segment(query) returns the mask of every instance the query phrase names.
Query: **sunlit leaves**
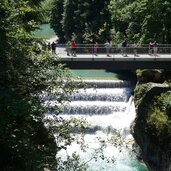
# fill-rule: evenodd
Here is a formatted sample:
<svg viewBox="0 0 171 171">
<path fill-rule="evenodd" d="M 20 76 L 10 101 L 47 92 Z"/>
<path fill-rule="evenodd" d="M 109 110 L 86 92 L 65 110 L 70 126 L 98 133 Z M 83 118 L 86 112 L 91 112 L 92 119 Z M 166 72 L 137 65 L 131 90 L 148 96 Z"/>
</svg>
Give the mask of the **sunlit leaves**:
<svg viewBox="0 0 171 171">
<path fill-rule="evenodd" d="M 110 13 L 111 11 L 113 25 L 116 32 L 119 32 L 126 37 L 131 41 L 135 40 L 139 41 L 140 40 L 146 43 L 150 39 L 154 39 L 161 42 L 171 42 L 171 36 L 167 33 L 171 31 L 171 27 L 169 23 L 170 7 L 171 4 L 170 1 L 157 0 L 147 1 L 148 0 L 128 1 L 119 0 L 117 1 L 111 0 L 111 2 L 109 7 Z M 133 28 L 130 25 L 130 23 L 135 23 Z M 123 36 L 119 38 L 122 39 Z M 165 30 L 164 32 L 162 31 Z"/>
</svg>

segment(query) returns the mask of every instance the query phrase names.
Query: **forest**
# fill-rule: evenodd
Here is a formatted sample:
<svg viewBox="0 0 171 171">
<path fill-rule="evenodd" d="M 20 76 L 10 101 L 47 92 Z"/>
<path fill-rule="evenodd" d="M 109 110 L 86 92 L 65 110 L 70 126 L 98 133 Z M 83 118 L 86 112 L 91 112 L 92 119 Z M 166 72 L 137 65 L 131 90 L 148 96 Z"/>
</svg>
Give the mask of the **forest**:
<svg viewBox="0 0 171 171">
<path fill-rule="evenodd" d="M 171 2 L 168 0 L 150 0 L 152 1 L 144 0 L 98 0 L 100 1 L 92 0 L 86 0 L 83 2 L 80 0 L 57 0 L 53 2 L 53 5 L 50 21 L 51 26 L 59 38 L 59 42 L 65 43 L 65 41 L 75 38 L 80 43 L 84 43 L 93 42 L 97 41 L 101 43 L 105 42 L 105 40 L 109 40 L 117 43 L 126 38 L 131 42 L 136 41 L 143 43 L 147 43 L 151 40 L 155 40 L 160 43 L 167 44 L 171 43 L 171 24 L 170 20 L 171 10 Z"/>
<path fill-rule="evenodd" d="M 59 126 L 48 126 L 49 129 L 45 128 L 43 120 L 43 115 L 47 108 L 42 105 L 44 99 L 40 98 L 42 93 L 57 95 L 60 106 L 56 106 L 57 113 L 60 113 L 64 106 L 63 101 L 67 101 L 72 93 L 77 90 L 78 83 L 75 83 L 69 70 L 62 65 L 57 66 L 53 65 L 54 58 L 47 50 L 44 44 L 43 40 L 35 38 L 32 34 L 32 31 L 36 30 L 41 23 L 49 22 L 59 39 L 59 42 L 63 43 L 74 38 L 80 43 L 103 42 L 107 39 L 117 43 L 126 38 L 131 41 L 138 41 L 146 44 L 151 39 L 167 44 L 171 43 L 171 24 L 170 20 L 171 12 L 171 0 L 87 0 L 56 0 L 43 2 L 43 0 L 1 0 L 0 3 L 0 65 L 0 158 L 0 170 L 5 171 L 23 171 L 56 170 L 57 165 L 57 161 L 55 157 L 56 153 L 71 143 L 75 139 L 69 134 L 73 128 L 84 129 L 86 123 L 73 120 L 66 122 L 61 119 L 57 120 Z M 74 162 L 78 162 L 79 156 L 74 156 L 74 159 L 68 158 L 68 162 L 62 163 L 59 158 L 58 167 L 65 165 L 70 168 Z M 60 131 L 59 137 L 59 141 L 64 141 L 64 144 L 56 144 L 53 134 Z M 84 165 L 78 164 L 80 170 L 85 170 Z M 41 51 L 37 50 L 39 44 L 43 47 Z"/>
</svg>

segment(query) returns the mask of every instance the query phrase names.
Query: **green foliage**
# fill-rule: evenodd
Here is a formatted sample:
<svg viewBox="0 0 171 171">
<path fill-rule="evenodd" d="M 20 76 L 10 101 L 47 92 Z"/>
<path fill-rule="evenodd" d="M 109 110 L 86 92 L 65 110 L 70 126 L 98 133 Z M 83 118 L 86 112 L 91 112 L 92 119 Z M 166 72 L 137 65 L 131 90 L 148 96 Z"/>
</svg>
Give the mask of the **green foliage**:
<svg viewBox="0 0 171 171">
<path fill-rule="evenodd" d="M 110 33 L 109 31 L 111 27 L 110 22 L 110 15 L 107 6 L 109 4 L 109 0 L 91 1 L 87 0 L 83 2 L 79 0 L 74 1 L 70 0 L 60 1 L 62 0 L 58 0 L 54 2 L 53 7 L 52 14 L 50 22 L 52 27 L 55 31 L 57 35 L 59 38 L 60 42 L 64 42 L 66 40 L 71 40 L 73 37 L 73 35 L 76 35 L 76 39 L 78 43 L 87 42 L 93 42 L 97 40 L 97 41 L 104 42 L 104 40 L 109 39 L 110 39 Z"/>
<path fill-rule="evenodd" d="M 60 42 L 64 42 L 73 38 L 73 34 L 75 34 L 76 38 L 79 43 L 84 42 L 95 42 L 93 41 L 103 42 L 107 39 L 112 39 L 116 44 L 120 43 L 123 39 L 127 38 L 131 42 L 135 41 L 144 43 L 148 43 L 152 39 L 162 43 L 171 43 L 171 26 L 169 18 L 171 14 L 171 2 L 168 0 L 167 1 L 161 0 L 154 0 L 150 1 L 144 0 L 133 0 L 129 1 L 121 0 L 113 1 L 115 0 L 107 0 L 91 1 L 87 0 L 83 2 L 79 0 L 74 1 L 70 0 L 56 0 L 53 4 L 53 8 L 50 22 L 52 27 L 59 38 Z"/>
<path fill-rule="evenodd" d="M 70 78 L 70 73 L 62 65 L 54 66 L 54 58 L 47 52 L 43 50 L 44 44 L 39 40 L 32 38 L 31 33 L 35 28 L 40 17 L 39 13 L 40 1 L 27 1 L 23 0 L 19 1 L 12 1 L 2 0 L 0 3 L 0 36 L 1 40 L 0 49 L 0 98 L 0 152 L 0 160 L 1 170 L 22 171 L 37 171 L 46 169 L 55 170 L 57 166 L 55 157 L 56 153 L 56 144 L 54 140 L 54 136 L 51 131 L 46 129 L 42 121 L 43 117 L 43 113 L 47 110 L 46 106 L 41 105 L 46 101 L 41 97 L 45 92 L 58 97 L 58 100 L 62 107 L 63 100 L 67 100 L 75 86 L 73 82 Z M 51 74 L 52 70 L 55 73 Z M 61 106 L 58 110 L 60 111 Z"/>
<path fill-rule="evenodd" d="M 64 36 L 65 34 L 63 28 L 62 22 L 61 22 L 63 17 L 64 7 L 63 8 L 64 4 L 64 1 L 62 0 L 57 0 L 53 1 L 51 14 L 50 23 L 51 26 L 58 37 L 59 39 L 59 43 L 64 42 L 65 42 L 65 38 Z"/>
<path fill-rule="evenodd" d="M 1 87 L 0 90 L 0 109 L 1 113 L 0 118 L 0 134 L 1 138 L 0 143 L 0 148 L 1 152 L 0 157 L 1 170 L 15 170 L 19 171 L 26 170 L 26 171 L 33 170 L 42 170 L 43 168 L 47 168 L 51 169 L 56 167 L 56 161 L 54 160 L 55 156 L 55 152 L 56 146 L 54 142 L 53 135 L 49 133 L 45 128 L 41 120 L 41 115 L 42 109 L 37 99 L 33 98 L 31 99 L 27 97 L 19 95 L 17 91 L 13 92 Z"/>
<path fill-rule="evenodd" d="M 149 84 L 137 84 L 135 90 L 134 89 L 135 93 L 135 103 L 137 107 L 141 102 L 142 101 L 144 96 L 146 95 L 147 91 L 151 88 Z"/>
<path fill-rule="evenodd" d="M 159 143 L 165 147 L 169 143 L 171 139 L 171 106 L 170 99 L 171 101 L 171 96 L 170 92 L 165 92 L 167 93 L 163 93 L 160 95 L 155 97 L 151 105 L 150 109 L 148 113 L 147 123 L 147 127 L 150 132 L 153 132 L 153 136 L 157 138 L 157 141 L 159 141 Z"/>
<path fill-rule="evenodd" d="M 112 16 L 112 22 L 116 33 L 121 33 L 120 40 L 122 40 L 124 36 L 125 37 L 129 39 L 131 41 L 139 41 L 143 42 L 148 43 L 149 39 L 154 39 L 158 41 L 158 42 L 167 43 L 171 43 L 171 37 L 169 34 L 171 29 L 171 25 L 169 23 L 169 16 L 171 13 L 170 9 L 171 5 L 171 3 L 169 0 L 165 1 L 161 0 L 154 0 L 150 1 L 144 0 L 138 0 L 125 1 L 121 0 L 117 1 L 111 0 L 111 2 L 109 8 L 110 11 Z"/>
<path fill-rule="evenodd" d="M 154 105 L 159 107 L 160 111 L 164 111 L 162 112 L 166 113 L 166 114 L 169 118 L 170 116 L 169 117 L 170 113 L 171 99 L 171 95 L 169 90 L 168 92 L 164 93 L 163 92 L 160 96 L 156 97 L 156 101 L 155 101 Z"/>
<path fill-rule="evenodd" d="M 81 163 L 80 162 L 81 158 L 80 160 L 80 155 L 76 154 L 76 152 L 75 152 L 71 155 L 73 156 L 67 156 L 67 157 L 66 161 L 62 160 L 59 156 L 59 158 L 57 158 L 57 160 L 59 164 L 57 167 L 57 170 L 60 171 L 85 171 L 87 170 L 87 166 Z"/>
<path fill-rule="evenodd" d="M 46 0 L 42 2 L 41 7 L 41 12 L 43 16 L 43 19 L 42 23 L 49 23 L 50 19 L 50 17 L 52 9 L 53 0 Z"/>
<path fill-rule="evenodd" d="M 137 77 L 141 77 L 142 75 L 142 70 L 138 69 L 137 71 L 136 69 L 136 73 Z"/>
<path fill-rule="evenodd" d="M 117 131 L 109 135 L 107 139 L 103 137 L 97 137 L 96 142 L 98 144 L 96 148 L 92 149 L 91 150 L 88 144 L 87 145 L 84 139 L 84 134 L 78 135 L 75 134 L 73 137 L 75 138 L 71 141 L 73 142 L 75 141 L 80 148 L 76 147 L 80 150 L 78 150 L 74 148 L 73 150 L 69 147 L 69 150 L 67 146 L 65 150 L 63 148 L 63 152 L 62 155 L 58 154 L 57 157 L 57 161 L 59 165 L 57 166 L 57 170 L 62 171 L 85 171 L 93 168 L 88 164 L 92 161 L 95 162 L 101 160 L 105 161 L 107 163 L 115 163 L 116 161 L 115 157 L 113 156 L 106 156 L 105 151 L 108 146 L 112 147 L 116 147 L 121 153 L 123 148 L 130 148 L 126 145 L 129 143 L 125 141 Z M 87 153 L 89 154 L 89 157 L 87 158 L 81 157 L 88 154 Z M 72 153 L 70 152 L 72 154 L 69 154 L 69 151 L 74 151 Z M 79 153 L 81 150 L 81 156 Z M 85 129 L 81 129 L 84 130 L 85 132 Z"/>
</svg>

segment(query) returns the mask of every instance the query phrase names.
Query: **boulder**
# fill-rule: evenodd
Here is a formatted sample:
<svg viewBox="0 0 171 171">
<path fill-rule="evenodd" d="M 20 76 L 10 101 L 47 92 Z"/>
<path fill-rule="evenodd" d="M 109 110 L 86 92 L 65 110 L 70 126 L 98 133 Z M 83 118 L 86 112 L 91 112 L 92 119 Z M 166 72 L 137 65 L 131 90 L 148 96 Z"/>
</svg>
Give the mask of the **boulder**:
<svg viewBox="0 0 171 171">
<path fill-rule="evenodd" d="M 155 95 L 158 95 L 171 89 L 169 87 L 167 84 L 165 84 L 147 83 L 149 84 L 142 84 L 137 86 L 135 90 L 135 97 L 136 111 L 137 115 L 135 120 L 132 125 L 131 130 L 132 130 L 132 134 L 139 149 L 139 153 L 138 156 L 143 159 L 149 170 L 150 171 L 171 171 L 171 141 L 168 139 L 166 142 L 165 148 L 158 143 L 160 137 L 153 136 L 153 132 L 149 132 L 146 130 L 147 126 L 147 119 L 148 107 Z"/>
<path fill-rule="evenodd" d="M 138 79 L 139 83 L 146 83 L 150 82 L 159 83 L 163 83 L 164 79 L 163 78 L 163 70 L 153 69 L 155 70 L 145 70 L 147 69 L 143 70 L 142 69 L 141 74 L 138 75 Z"/>
</svg>

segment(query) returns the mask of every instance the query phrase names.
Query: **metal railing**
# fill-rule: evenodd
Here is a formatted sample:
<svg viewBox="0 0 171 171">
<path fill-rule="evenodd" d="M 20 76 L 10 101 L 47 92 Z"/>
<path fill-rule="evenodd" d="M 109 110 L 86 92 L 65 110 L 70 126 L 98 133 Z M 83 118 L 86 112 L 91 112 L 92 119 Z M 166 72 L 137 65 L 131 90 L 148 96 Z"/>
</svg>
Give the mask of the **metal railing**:
<svg viewBox="0 0 171 171">
<path fill-rule="evenodd" d="M 150 49 L 149 49 L 148 45 L 144 44 L 139 47 L 136 48 L 137 53 L 138 55 L 145 54 L 155 55 L 166 54 L 171 54 L 171 45 L 165 44 L 160 44 L 157 48 L 156 54 L 154 48 Z M 128 47 L 124 48 L 119 45 L 117 46 L 110 46 L 110 48 L 108 48 L 110 56 L 111 55 L 113 55 L 126 53 L 129 55 L 134 55 L 135 53 L 135 49 L 131 43 Z M 90 54 L 94 55 L 95 54 L 95 50 L 93 44 L 77 44 L 76 47 L 76 54 L 80 54 L 85 55 L 83 54 L 87 55 Z M 58 50 L 62 49 L 60 52 L 64 54 L 65 53 L 67 53 L 67 51 L 72 52 L 72 48 L 68 48 L 66 44 L 57 44 L 57 48 L 59 48 L 55 51 L 60 51 Z M 103 45 L 105 44 L 99 44 L 96 51 L 97 55 L 104 54 L 108 53 L 107 52 L 107 48 Z"/>
<path fill-rule="evenodd" d="M 77 47 L 92 47 L 95 45 L 93 44 L 76 44 Z M 171 44 L 158 44 L 158 47 L 170 47 L 171 49 Z M 149 46 L 149 44 L 140 44 L 139 47 L 144 47 L 148 48 Z M 109 46 L 114 47 L 120 47 L 123 45 L 119 44 L 115 45 L 116 44 L 112 44 Z M 66 44 L 57 44 L 57 46 L 66 47 Z M 103 47 L 106 45 L 102 44 L 98 44 L 98 47 Z M 133 47 L 134 44 L 128 44 L 128 47 Z"/>
</svg>

